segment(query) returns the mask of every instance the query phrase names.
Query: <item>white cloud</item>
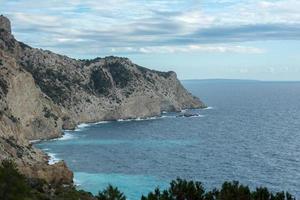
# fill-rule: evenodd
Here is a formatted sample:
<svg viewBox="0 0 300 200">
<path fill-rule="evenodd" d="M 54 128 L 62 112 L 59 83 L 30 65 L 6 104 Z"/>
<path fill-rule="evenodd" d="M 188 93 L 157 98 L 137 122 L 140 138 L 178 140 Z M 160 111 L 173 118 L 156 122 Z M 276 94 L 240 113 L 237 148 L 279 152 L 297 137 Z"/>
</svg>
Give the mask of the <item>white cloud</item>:
<svg viewBox="0 0 300 200">
<path fill-rule="evenodd" d="M 9 16 L 12 20 L 13 30 L 18 39 L 38 47 L 61 49 L 61 50 L 73 48 L 73 52 L 78 53 L 85 49 L 89 49 L 88 53 L 98 53 L 101 49 L 102 53 L 109 53 L 111 49 L 118 49 L 123 52 L 129 47 L 128 51 L 137 53 L 160 52 L 189 52 L 193 51 L 206 52 L 261 53 L 260 49 L 241 47 L 235 45 L 227 46 L 222 44 L 235 41 L 264 40 L 268 37 L 272 39 L 300 39 L 300 32 L 296 27 L 300 27 L 300 0 L 279 0 L 275 1 L 243 0 L 239 1 L 227 0 L 188 0 L 184 1 L 176 0 L 155 0 L 151 1 L 129 0 L 113 0 L 109 1 L 99 0 L 55 0 L 51 1 L 29 0 L 23 1 L 13 0 L 1 1 L 0 12 Z M 236 32 L 235 28 L 244 27 L 240 34 Z M 267 30 L 263 29 L 267 25 L 276 25 Z M 285 25 L 290 25 L 289 30 L 285 30 Z M 260 25 L 263 27 L 253 27 L 253 25 Z"/>
<path fill-rule="evenodd" d="M 185 46 L 157 46 L 143 47 L 137 48 L 129 47 L 113 48 L 112 47 L 111 52 L 118 53 L 145 53 L 145 54 L 149 53 L 153 54 L 172 53 L 187 53 L 198 52 L 219 53 L 237 53 L 256 54 L 260 54 L 265 52 L 265 50 L 259 48 L 242 46 L 226 45 L 219 46 L 215 45 L 187 45 Z"/>
</svg>

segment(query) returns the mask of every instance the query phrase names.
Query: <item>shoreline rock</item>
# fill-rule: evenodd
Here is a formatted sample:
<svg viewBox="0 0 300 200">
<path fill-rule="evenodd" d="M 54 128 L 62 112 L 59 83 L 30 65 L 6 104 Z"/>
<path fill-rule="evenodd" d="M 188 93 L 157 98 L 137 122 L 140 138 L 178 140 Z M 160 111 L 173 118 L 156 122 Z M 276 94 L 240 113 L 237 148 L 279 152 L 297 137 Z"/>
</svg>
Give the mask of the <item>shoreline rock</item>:
<svg viewBox="0 0 300 200">
<path fill-rule="evenodd" d="M 41 140 L 61 137 L 63 129 L 74 129 L 80 123 L 86 123 L 98 121 L 150 117 L 159 115 L 165 111 L 178 111 L 189 108 L 203 108 L 207 107 L 198 98 L 191 95 L 182 85 L 178 79 L 175 72 L 162 72 L 148 69 L 135 64 L 126 58 L 112 56 L 87 60 L 78 60 L 54 53 L 50 51 L 33 48 L 15 39 L 11 32 L 11 28 L 9 19 L 1 15 L 0 20 L 0 152 L 0 160 L 13 157 L 21 171 L 29 177 L 42 178 L 48 182 L 58 184 L 58 182 L 73 184 L 72 179 L 73 175 L 64 162 L 48 166 L 46 154 L 40 150 L 33 147 L 29 140 Z"/>
</svg>

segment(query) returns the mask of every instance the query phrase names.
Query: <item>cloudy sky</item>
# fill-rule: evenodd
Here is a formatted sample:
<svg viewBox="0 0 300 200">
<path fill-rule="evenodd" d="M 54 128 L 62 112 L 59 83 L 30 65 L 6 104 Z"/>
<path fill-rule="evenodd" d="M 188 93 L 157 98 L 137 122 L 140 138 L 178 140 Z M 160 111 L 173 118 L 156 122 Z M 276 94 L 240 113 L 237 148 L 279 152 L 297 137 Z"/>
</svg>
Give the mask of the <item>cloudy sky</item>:
<svg viewBox="0 0 300 200">
<path fill-rule="evenodd" d="M 0 0 L 0 13 L 9 17 L 12 22 L 13 33 L 18 40 L 25 42 L 34 47 L 47 49 L 76 58 L 90 58 L 114 55 L 128 57 L 136 63 L 151 68 L 165 71 L 172 70 L 176 71 L 180 79 L 226 78 L 272 80 L 300 80 L 300 0 L 294 0 L 145 0 L 42 0 Z"/>
</svg>

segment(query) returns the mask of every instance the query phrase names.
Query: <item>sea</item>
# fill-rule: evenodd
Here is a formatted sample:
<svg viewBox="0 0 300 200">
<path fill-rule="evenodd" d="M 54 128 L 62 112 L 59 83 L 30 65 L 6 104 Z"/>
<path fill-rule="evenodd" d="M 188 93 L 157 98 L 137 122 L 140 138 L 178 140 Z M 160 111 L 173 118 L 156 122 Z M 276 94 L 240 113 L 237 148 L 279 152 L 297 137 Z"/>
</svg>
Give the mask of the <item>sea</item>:
<svg viewBox="0 0 300 200">
<path fill-rule="evenodd" d="M 104 121 L 92 124 L 80 124 L 75 131 L 66 131 L 62 138 L 41 142 L 34 145 L 51 155 L 50 165 L 60 160 L 65 160 L 67 164 L 74 173 L 74 181 L 78 188 L 86 190 L 96 194 L 104 189 L 109 184 L 115 186 L 126 195 L 128 200 L 139 200 L 142 194 L 146 195 L 157 187 L 164 189 L 168 187 L 170 181 L 179 178 L 203 182 L 202 183 L 206 189 L 220 188 L 224 181 L 238 180 L 241 184 L 249 185 L 251 189 L 261 186 L 267 186 L 272 192 L 287 191 L 300 198 L 300 82 L 272 82 L 229 80 L 190 80 L 181 82 L 190 92 L 205 102 L 208 107 L 204 109 L 184 110 L 180 113 L 164 113 L 160 116 L 144 119 L 109 121 Z M 193 117 L 185 117 L 184 113 L 194 113 Z"/>
</svg>

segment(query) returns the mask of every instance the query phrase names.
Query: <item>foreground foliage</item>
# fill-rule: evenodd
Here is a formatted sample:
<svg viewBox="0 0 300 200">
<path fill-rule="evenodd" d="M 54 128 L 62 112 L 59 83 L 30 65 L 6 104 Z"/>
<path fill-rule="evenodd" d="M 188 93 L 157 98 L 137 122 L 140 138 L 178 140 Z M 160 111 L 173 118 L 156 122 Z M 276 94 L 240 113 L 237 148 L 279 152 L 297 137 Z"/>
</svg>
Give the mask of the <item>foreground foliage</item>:
<svg viewBox="0 0 300 200">
<path fill-rule="evenodd" d="M 123 193 L 118 190 L 118 188 L 116 188 L 111 185 L 108 186 L 108 187 L 101 192 L 100 191 L 97 197 L 98 200 L 126 200 L 126 198 Z"/>
<path fill-rule="evenodd" d="M 241 185 L 236 181 L 223 183 L 221 190 L 215 189 L 211 191 L 205 192 L 205 190 L 200 182 L 186 181 L 187 180 L 178 179 L 170 182 L 170 188 L 162 191 L 158 188 L 153 192 L 149 193 L 147 197 L 143 196 L 140 200 L 294 200 L 291 194 L 287 193 L 281 192 L 275 194 L 271 193 L 268 189 L 263 187 L 257 188 L 253 191 L 250 190 L 248 186 Z"/>
<path fill-rule="evenodd" d="M 28 185 L 24 176 L 21 175 L 16 169 L 15 165 L 11 161 L 5 160 L 0 167 L 0 199 L 7 200 L 11 200 L 28 199 L 30 196 L 30 191 L 31 189 Z"/>
<path fill-rule="evenodd" d="M 94 196 L 90 193 L 82 190 L 78 190 L 73 186 L 52 186 L 41 180 L 32 179 L 28 179 L 19 173 L 14 163 L 5 159 L 0 166 L 0 200 L 126 200 L 125 195 L 116 188 L 110 185 L 105 189 Z M 157 188 L 146 196 L 142 196 L 140 200 L 296 200 L 291 194 L 283 192 L 273 193 L 264 187 L 257 188 L 252 192 L 248 186 L 245 186 L 236 181 L 230 182 L 225 182 L 220 189 L 214 189 L 210 191 L 206 191 L 200 182 L 189 181 L 181 179 L 178 179 L 171 182 L 169 188 L 164 190 Z"/>
<path fill-rule="evenodd" d="M 8 160 L 4 160 L 0 166 L 0 200 L 96 200 L 96 198 L 90 193 L 81 190 L 79 191 L 73 186 L 52 186 L 48 184 L 42 180 L 32 179 L 28 179 L 22 175 L 21 175 L 13 162 Z"/>
</svg>

